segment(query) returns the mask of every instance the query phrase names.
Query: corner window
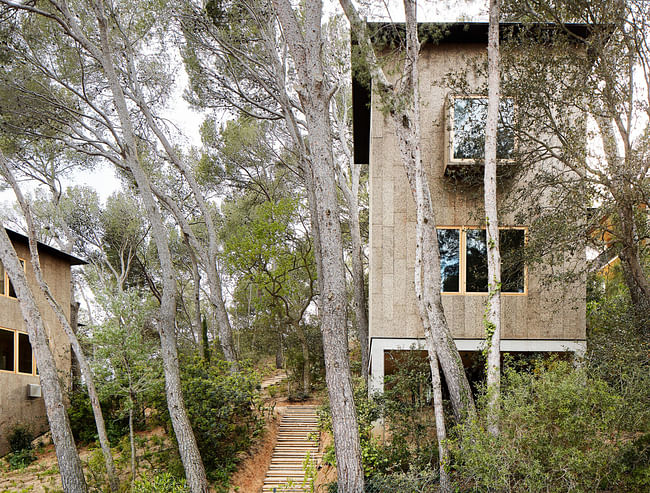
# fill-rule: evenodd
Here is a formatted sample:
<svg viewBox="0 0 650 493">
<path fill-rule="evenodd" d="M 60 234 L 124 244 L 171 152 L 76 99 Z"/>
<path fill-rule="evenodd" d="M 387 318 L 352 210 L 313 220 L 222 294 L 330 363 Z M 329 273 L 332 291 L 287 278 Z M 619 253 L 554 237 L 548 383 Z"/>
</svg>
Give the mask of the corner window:
<svg viewBox="0 0 650 493">
<path fill-rule="evenodd" d="M 33 375 L 38 375 L 32 349 L 28 334 L 8 329 L 0 328 L 0 371 Z"/>
<path fill-rule="evenodd" d="M 487 117 L 487 98 L 478 96 L 456 96 L 451 99 L 448 120 L 448 125 L 450 133 L 450 145 L 449 161 L 458 163 L 471 162 L 484 159 L 485 133 L 485 128 Z M 509 98 L 500 100 L 499 119 L 497 129 L 497 160 L 512 160 L 514 148 L 514 135 L 511 128 L 513 122 L 514 108 L 513 100 Z"/>
<path fill-rule="evenodd" d="M 441 281 L 441 292 L 465 294 L 470 293 L 488 293 L 488 275 L 486 234 L 484 229 L 476 228 L 458 228 L 441 228 L 437 230 L 440 255 Z M 525 228 L 500 228 L 499 237 L 502 262 L 501 274 L 503 294 L 526 294 L 526 289 L 525 265 L 521 255 L 525 242 Z"/>
</svg>

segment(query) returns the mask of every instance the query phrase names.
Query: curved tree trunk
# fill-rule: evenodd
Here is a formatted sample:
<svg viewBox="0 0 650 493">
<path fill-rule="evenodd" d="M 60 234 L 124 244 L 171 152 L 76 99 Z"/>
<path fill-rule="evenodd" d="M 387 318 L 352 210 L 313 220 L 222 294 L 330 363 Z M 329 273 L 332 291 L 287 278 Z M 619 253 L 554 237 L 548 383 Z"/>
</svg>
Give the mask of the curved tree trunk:
<svg viewBox="0 0 650 493">
<path fill-rule="evenodd" d="M 192 493 L 207 493 L 208 485 L 204 467 L 184 404 L 181 387 L 175 328 L 176 304 L 176 285 L 167 234 L 161 215 L 153 195 L 150 181 L 140 164 L 135 135 L 125 97 L 113 64 L 113 57 L 108 36 L 108 29 L 101 0 L 95 0 L 94 7 L 100 34 L 101 50 L 97 54 L 107 78 L 122 128 L 124 143 L 125 164 L 132 174 L 142 198 L 147 216 L 151 224 L 151 231 L 157 250 L 162 272 L 162 295 L 158 315 L 158 328 L 161 344 L 161 353 L 165 378 L 165 384 L 168 407 L 188 485 Z"/>
<path fill-rule="evenodd" d="M 423 301 L 427 320 L 422 320 L 424 326 L 431 326 L 430 337 L 426 347 L 435 348 L 439 362 L 443 369 L 455 416 L 459 420 L 476 415 L 473 398 L 463 365 L 445 317 L 440 290 L 440 264 L 435 217 L 426 173 L 422 177 L 422 193 L 419 198 L 416 189 L 416 169 L 421 158 L 420 147 L 419 121 L 415 120 L 413 115 L 419 115 L 419 94 L 413 84 L 414 74 L 409 66 L 405 67 L 401 86 L 397 89 L 389 82 L 374 53 L 372 44 L 366 32 L 364 23 L 350 0 L 340 0 L 341 5 L 359 42 L 373 81 L 373 90 L 377 90 L 382 102 L 388 106 L 398 140 L 401 157 L 416 207 L 422 206 L 422 214 L 420 218 L 423 223 L 422 246 Z M 419 44 L 416 31 L 413 36 L 406 39 L 411 45 L 407 63 L 417 67 Z M 412 17 L 409 21 L 417 30 L 416 19 Z M 405 96 L 409 99 L 406 103 L 400 98 Z"/>
<path fill-rule="evenodd" d="M 104 457 L 107 474 L 111 491 L 115 493 L 119 490 L 119 480 L 117 476 L 111 451 L 99 398 L 94 382 L 93 374 L 87 359 L 72 327 L 63 310 L 54 297 L 42 274 L 33 219 L 30 208 L 21 191 L 15 178 L 8 167 L 5 158 L 0 156 L 2 172 L 9 182 L 15 194 L 27 225 L 29 247 L 33 271 L 37 282 L 48 303 L 54 312 L 70 343 L 88 392 L 96 426 L 101 449 Z"/>
</svg>

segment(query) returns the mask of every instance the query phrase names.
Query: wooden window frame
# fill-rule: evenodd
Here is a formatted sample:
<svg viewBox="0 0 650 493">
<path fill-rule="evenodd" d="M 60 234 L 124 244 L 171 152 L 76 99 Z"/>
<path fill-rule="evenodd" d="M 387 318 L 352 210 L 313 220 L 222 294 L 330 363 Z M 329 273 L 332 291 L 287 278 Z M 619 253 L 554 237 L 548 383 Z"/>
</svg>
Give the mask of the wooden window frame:
<svg viewBox="0 0 650 493">
<path fill-rule="evenodd" d="M 9 328 L 0 326 L 0 330 L 4 330 L 13 333 L 14 368 L 12 371 L 8 370 L 0 370 L 0 374 L 13 374 L 27 376 L 38 376 L 36 361 L 33 349 L 33 347 L 31 352 L 32 360 L 32 373 L 27 373 L 18 371 L 19 367 L 19 335 L 22 334 L 29 336 L 27 332 Z M 30 343 L 31 346 L 31 340 Z"/>
<path fill-rule="evenodd" d="M 466 256 L 466 230 L 476 230 L 485 229 L 485 226 L 465 226 L 452 225 L 448 226 L 437 226 L 435 230 L 442 229 L 455 229 L 459 230 L 459 292 L 445 292 L 441 291 L 441 295 L 448 296 L 487 296 L 489 292 L 472 292 L 466 290 L 467 265 Z M 500 292 L 504 296 L 528 296 L 528 266 L 524 263 L 524 287 L 523 292 L 519 293 L 515 292 Z M 500 226 L 499 230 L 524 230 L 524 246 L 528 241 L 528 227 L 522 226 Z"/>
<path fill-rule="evenodd" d="M 455 158 L 453 149 L 455 132 L 454 121 L 454 103 L 456 99 L 487 99 L 488 95 L 474 94 L 449 94 L 447 100 L 445 130 L 445 147 L 444 164 L 445 170 L 447 166 L 468 165 L 472 165 L 477 164 L 484 165 L 484 159 Z M 506 159 L 497 159 L 497 164 L 514 164 L 516 160 L 512 158 Z M 515 135 L 513 145 L 513 153 L 517 146 L 517 140 Z M 513 101 L 513 117 L 516 112 L 516 108 Z M 502 98 L 512 100 L 514 98 Z"/>
<path fill-rule="evenodd" d="M 1 296 L 11 299 L 16 299 L 18 298 L 9 294 L 10 290 L 9 288 L 10 284 L 10 280 L 6 270 L 3 265 L 3 278 L 1 281 L 4 287 L 4 293 L 0 293 L 0 297 Z M 22 258 L 18 257 L 18 259 L 21 264 L 23 268 L 24 272 L 26 272 L 26 260 Z"/>
</svg>

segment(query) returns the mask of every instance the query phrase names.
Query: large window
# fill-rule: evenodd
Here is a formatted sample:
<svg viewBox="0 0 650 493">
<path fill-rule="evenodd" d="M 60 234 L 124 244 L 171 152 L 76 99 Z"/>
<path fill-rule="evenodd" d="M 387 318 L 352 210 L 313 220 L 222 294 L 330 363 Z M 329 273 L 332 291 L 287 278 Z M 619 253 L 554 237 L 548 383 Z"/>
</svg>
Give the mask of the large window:
<svg viewBox="0 0 650 493">
<path fill-rule="evenodd" d="M 450 101 L 447 126 L 449 133 L 449 163 L 473 163 L 484 159 L 485 133 L 485 128 L 487 116 L 487 98 L 478 96 L 453 96 Z M 500 101 L 499 118 L 497 132 L 497 159 L 504 161 L 512 161 L 514 148 L 514 135 L 511 128 L 513 121 L 514 107 L 512 99 L 506 98 Z"/>
<path fill-rule="evenodd" d="M 16 298 L 17 297 L 13 286 L 6 271 L 0 262 L 0 295 Z M 24 270 L 25 266 L 25 261 L 22 259 L 18 259 Z"/>
<path fill-rule="evenodd" d="M 441 292 L 446 293 L 464 294 L 469 293 L 488 293 L 487 252 L 485 229 L 476 228 L 455 228 L 441 228 L 437 230 L 440 255 L 441 283 Z M 502 260 L 501 276 L 502 280 L 502 294 L 526 294 L 526 269 L 521 255 L 525 242 L 525 228 L 502 228 L 499 232 L 500 249 Z"/>
<path fill-rule="evenodd" d="M 37 375 L 37 372 L 29 337 L 26 333 L 8 329 L 0 328 L 0 371 L 33 375 Z"/>
</svg>

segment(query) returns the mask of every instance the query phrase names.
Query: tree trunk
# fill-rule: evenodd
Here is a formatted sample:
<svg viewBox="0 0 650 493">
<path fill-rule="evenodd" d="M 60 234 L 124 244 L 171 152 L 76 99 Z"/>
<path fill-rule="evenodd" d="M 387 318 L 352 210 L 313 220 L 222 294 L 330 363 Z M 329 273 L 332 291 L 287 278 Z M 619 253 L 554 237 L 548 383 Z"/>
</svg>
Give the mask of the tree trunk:
<svg viewBox="0 0 650 493">
<path fill-rule="evenodd" d="M 621 200 L 617 200 L 616 203 L 618 216 L 620 224 L 622 249 L 619 254 L 623 269 L 623 275 L 625 283 L 628 288 L 632 302 L 636 310 L 639 314 L 648 313 L 650 306 L 650 286 L 643 270 L 640 258 L 640 254 L 637 241 L 637 236 L 635 224 L 634 209 L 632 205 Z"/>
<path fill-rule="evenodd" d="M 195 309 L 194 316 L 194 323 L 196 339 L 200 347 L 202 359 L 206 360 L 206 348 L 203 342 L 203 325 L 200 307 L 200 283 L 201 279 L 198 267 L 196 256 L 190 245 L 186 235 L 185 236 L 185 241 L 190 257 L 192 264 L 193 289 Z"/>
<path fill-rule="evenodd" d="M 129 393 L 130 404 L 129 413 L 129 435 L 131 455 L 131 463 L 132 481 L 132 485 L 135 481 L 137 476 L 137 460 L 135 443 L 133 418 L 135 402 L 133 392 L 130 388 Z M 129 385 L 131 388 L 131 378 L 129 373 Z"/>
<path fill-rule="evenodd" d="M 78 391 L 81 380 L 81 371 L 79 362 L 74 351 L 73 350 L 71 357 L 72 390 L 74 392 Z M 70 305 L 70 323 L 72 331 L 76 336 L 78 329 L 78 316 L 80 308 L 80 303 L 74 300 Z"/>
<path fill-rule="evenodd" d="M 415 182 L 416 206 L 416 247 L 414 271 L 414 285 L 418 309 L 423 322 L 428 356 L 431 372 L 439 456 L 440 492 L 445 493 L 451 493 L 451 482 L 447 470 L 449 463 L 449 452 L 448 448 L 438 360 L 424 301 L 423 279 L 422 275 L 423 271 L 424 217 L 424 180 L 425 174 L 421 159 L 416 159 Z M 407 24 L 407 54 L 410 71 L 413 98 L 416 102 L 413 107 L 414 135 L 419 136 L 419 81 L 417 64 L 419 48 L 419 42 L 417 38 L 416 4 L 410 0 L 404 1 Z"/>
<path fill-rule="evenodd" d="M 173 428 L 178 442 L 180 456 L 185 470 L 187 483 L 192 493 L 208 493 L 208 485 L 204 467 L 184 404 L 181 387 L 175 331 L 176 299 L 176 286 L 167 233 L 163 223 L 160 211 L 154 199 L 150 182 L 139 162 L 135 134 L 126 100 L 115 69 L 102 0 L 96 0 L 94 6 L 101 42 L 101 50 L 98 57 L 108 81 L 122 129 L 124 144 L 124 160 L 136 183 L 151 225 L 151 232 L 156 246 L 162 272 L 162 295 L 158 315 L 158 328 L 161 344 L 161 353 L 165 378 L 166 397 Z"/>
<path fill-rule="evenodd" d="M 80 371 L 87 388 L 96 425 L 100 445 L 104 458 L 111 491 L 115 493 L 119 490 L 119 481 L 115 469 L 102 411 L 92 372 L 75 333 L 63 310 L 52 294 L 43 276 L 40 264 L 40 259 L 38 251 L 35 228 L 30 208 L 15 178 L 11 172 L 4 156 L 0 156 L 0 166 L 2 173 L 10 184 L 15 194 L 27 225 L 28 240 L 32 266 L 36 280 L 49 305 L 55 314 L 59 323 L 67 336 L 79 366 Z M 76 325 L 76 312 L 75 314 L 75 327 Z"/>
<path fill-rule="evenodd" d="M 348 200 L 348 206 L 350 218 L 350 228 L 352 248 L 351 254 L 352 266 L 352 276 L 354 296 L 354 303 L 357 322 L 359 343 L 361 347 L 361 365 L 362 375 L 366 383 L 368 382 L 369 362 L 369 339 L 368 310 L 363 263 L 363 250 L 361 238 L 359 219 L 358 197 L 351 204 Z"/>
<path fill-rule="evenodd" d="M 382 102 L 391 108 L 390 113 L 398 139 L 401 157 L 417 209 L 418 205 L 422 205 L 423 237 L 422 264 L 423 286 L 423 299 L 427 320 L 422 320 L 423 325 L 431 328 L 428 347 L 435 348 L 436 355 L 443 369 L 455 416 L 459 420 L 476 415 L 473 398 L 460 356 L 446 321 L 440 293 L 440 262 L 435 219 L 426 173 L 422 177 L 422 193 L 419 199 L 422 203 L 418 204 L 415 179 L 417 164 L 421 159 L 420 148 L 419 121 L 414 119 L 414 114 L 419 115 L 419 94 L 413 94 L 413 77 L 418 75 L 416 70 L 414 74 L 409 66 L 405 68 L 402 87 L 396 89 L 388 80 L 377 59 L 371 42 L 366 32 L 364 24 L 350 0 L 340 0 L 341 5 L 360 44 L 373 82 L 373 90 L 377 90 Z M 411 50 L 408 61 L 417 67 L 417 43 Z M 397 95 L 409 98 L 408 102 L 396 99 Z"/>
<path fill-rule="evenodd" d="M 487 420 L 488 432 L 495 436 L 499 434 L 500 384 L 501 296 L 501 261 L 499 241 L 499 227 L 497 207 L 497 135 L 500 94 L 499 18 L 500 12 L 500 0 L 490 0 L 488 47 L 488 102 L 485 135 L 484 198 L 486 233 L 486 244 L 488 259 L 488 296 L 486 301 L 485 320 L 486 338 L 488 346 L 487 371 Z"/>
<path fill-rule="evenodd" d="M 296 68 L 300 82 L 299 97 L 306 118 L 312 162 L 313 188 L 316 204 L 317 220 L 319 231 L 321 260 L 319 273 L 321 302 L 321 323 L 327 382 L 331 408 L 337 465 L 339 491 L 347 493 L 361 493 L 364 489 L 364 480 L 361 461 L 358 429 L 349 364 L 348 347 L 346 336 L 346 291 L 339 209 L 337 201 L 332 152 L 332 139 L 329 116 L 329 100 L 331 96 L 331 89 L 326 81 L 322 65 L 322 46 L 321 23 L 322 5 L 320 1 L 306 2 L 304 10 L 304 33 L 300 28 L 289 0 L 273 0 L 274 6 Z"/>
<path fill-rule="evenodd" d="M 88 491 L 84 476 L 81 462 L 74 441 L 70 427 L 58 374 L 54 359 L 47 341 L 44 324 L 31 291 L 29 287 L 22 267 L 7 235 L 4 227 L 0 227 L 0 259 L 16 291 L 22 313 L 37 362 L 46 410 L 59 467 L 63 490 L 67 493 L 84 493 Z"/>
<path fill-rule="evenodd" d="M 303 392 L 306 396 L 310 394 L 311 390 L 310 359 L 309 348 L 304 326 L 300 325 L 298 320 L 294 325 L 300 340 L 303 358 Z"/>
</svg>

